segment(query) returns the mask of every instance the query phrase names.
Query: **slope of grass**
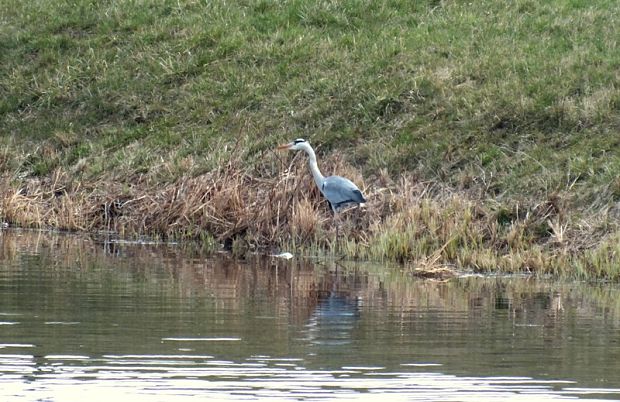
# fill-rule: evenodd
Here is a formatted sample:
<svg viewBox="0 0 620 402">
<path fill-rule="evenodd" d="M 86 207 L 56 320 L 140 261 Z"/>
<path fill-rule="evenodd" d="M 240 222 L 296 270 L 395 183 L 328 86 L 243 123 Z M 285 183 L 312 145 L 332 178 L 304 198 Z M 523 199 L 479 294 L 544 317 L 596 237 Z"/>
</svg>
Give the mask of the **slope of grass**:
<svg viewBox="0 0 620 402">
<path fill-rule="evenodd" d="M 270 151 L 277 143 L 297 137 L 309 138 L 330 166 L 353 166 L 370 194 L 388 187 L 391 194 L 402 194 L 401 175 L 409 182 L 435 182 L 488 211 L 499 229 L 497 236 L 511 236 L 530 252 L 561 232 L 564 240 L 542 250 L 541 255 L 561 244 L 581 257 L 602 258 L 595 249 L 617 235 L 620 195 L 620 53 L 617 46 L 620 5 L 615 1 L 454 1 L 239 1 L 23 1 L 5 0 L 0 5 L 0 167 L 8 187 L 0 216 L 21 224 L 36 225 L 36 217 L 18 219 L 9 207 L 21 190 L 53 189 L 54 178 L 65 177 L 64 191 L 82 208 L 95 211 L 102 199 L 136 199 L 195 177 L 223 172 L 234 160 L 231 178 L 243 172 L 257 179 L 255 186 L 277 183 L 288 163 Z M 281 243 L 296 237 L 302 243 L 319 235 L 313 231 L 325 224 L 314 193 L 312 214 L 319 224 L 283 233 Z M 214 237 L 230 237 L 231 222 L 223 232 L 205 223 L 185 231 L 196 234 L 208 228 Z M 73 229 L 85 227 L 71 218 L 37 223 Z M 444 261 L 477 265 L 444 247 Z M 509 239 L 480 246 L 493 256 L 503 255 L 499 244 L 510 244 Z M 411 206 L 400 210 L 385 207 L 375 220 L 383 223 Z M 135 226 L 137 231 L 170 235 L 175 230 L 159 227 Z M 298 212 L 273 219 L 271 225 L 301 218 Z M 440 250 L 444 244 L 439 237 L 421 251 Z M 242 185 L 242 189 L 259 198 L 245 200 L 252 205 L 268 201 Z M 605 255 L 619 261 L 612 243 Z M 359 237 L 352 254 L 362 255 Z M 217 218 L 235 221 L 228 212 Z M 415 235 L 405 242 L 410 245 L 419 240 Z"/>
</svg>

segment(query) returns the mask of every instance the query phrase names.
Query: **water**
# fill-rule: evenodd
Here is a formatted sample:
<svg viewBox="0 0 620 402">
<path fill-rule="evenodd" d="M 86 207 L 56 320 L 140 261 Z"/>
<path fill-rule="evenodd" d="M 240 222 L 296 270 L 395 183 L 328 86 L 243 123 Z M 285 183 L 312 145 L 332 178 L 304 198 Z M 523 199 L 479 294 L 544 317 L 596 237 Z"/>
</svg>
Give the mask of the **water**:
<svg viewBox="0 0 620 402">
<path fill-rule="evenodd" d="M 617 286 L 548 282 L 523 277 L 503 278 L 467 277 L 444 282 L 415 279 L 399 269 L 352 264 L 318 263 L 259 258 L 241 263 L 223 256 L 207 259 L 183 253 L 178 246 L 115 244 L 42 233 L 4 231 L 0 233 L 0 401 L 79 401 L 300 400 L 464 401 L 499 400 L 620 400 L 620 290 Z"/>
</svg>

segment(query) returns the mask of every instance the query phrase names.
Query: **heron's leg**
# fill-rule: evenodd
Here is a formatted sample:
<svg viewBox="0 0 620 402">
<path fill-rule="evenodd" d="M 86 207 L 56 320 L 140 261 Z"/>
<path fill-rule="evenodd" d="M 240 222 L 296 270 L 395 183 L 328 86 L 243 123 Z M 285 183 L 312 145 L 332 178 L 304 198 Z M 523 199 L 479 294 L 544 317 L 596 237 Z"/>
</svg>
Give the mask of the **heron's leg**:
<svg viewBox="0 0 620 402">
<path fill-rule="evenodd" d="M 338 253 L 339 251 L 339 238 L 340 218 L 338 213 L 334 210 L 334 222 L 336 226 L 336 236 L 335 243 L 336 247 L 335 248 L 335 252 Z"/>
<path fill-rule="evenodd" d="M 336 239 L 335 256 L 338 262 L 339 261 L 344 260 L 346 256 L 345 254 L 340 252 L 340 243 L 339 245 L 340 237 L 340 232 L 341 226 L 343 223 L 340 213 L 336 213 L 334 219 L 335 219 L 336 229 Z M 347 235 L 346 231 L 345 233 L 344 231 L 343 235 Z"/>
</svg>

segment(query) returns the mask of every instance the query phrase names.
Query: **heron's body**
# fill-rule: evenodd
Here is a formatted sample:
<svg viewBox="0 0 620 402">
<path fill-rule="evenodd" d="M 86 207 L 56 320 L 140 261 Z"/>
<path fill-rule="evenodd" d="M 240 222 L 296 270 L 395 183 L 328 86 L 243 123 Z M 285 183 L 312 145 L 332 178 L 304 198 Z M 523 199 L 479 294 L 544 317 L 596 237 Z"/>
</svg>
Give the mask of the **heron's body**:
<svg viewBox="0 0 620 402">
<path fill-rule="evenodd" d="M 343 207 L 349 204 L 356 204 L 365 203 L 366 201 L 361 192 L 355 184 L 348 179 L 340 176 L 329 176 L 324 179 L 322 184 L 319 188 L 321 192 L 329 202 L 334 212 Z"/>
<path fill-rule="evenodd" d="M 334 213 L 344 206 L 351 204 L 360 204 L 366 202 L 366 200 L 357 186 L 350 180 L 340 176 L 334 176 L 324 177 L 319 170 L 315 152 L 308 142 L 302 139 L 297 139 L 294 142 L 280 146 L 279 149 L 299 150 L 303 150 L 309 155 L 309 166 L 315 182 L 320 191 L 328 201 Z"/>
</svg>

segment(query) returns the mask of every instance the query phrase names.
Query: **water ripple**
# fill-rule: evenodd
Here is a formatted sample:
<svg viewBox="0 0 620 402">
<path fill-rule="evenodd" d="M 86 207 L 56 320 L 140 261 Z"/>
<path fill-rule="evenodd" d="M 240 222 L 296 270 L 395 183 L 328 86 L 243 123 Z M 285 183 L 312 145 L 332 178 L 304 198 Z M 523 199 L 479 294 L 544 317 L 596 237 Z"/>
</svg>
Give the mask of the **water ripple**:
<svg viewBox="0 0 620 402">
<path fill-rule="evenodd" d="M 191 355 L 105 355 L 99 358 L 77 355 L 47 355 L 40 359 L 32 355 L 6 354 L 0 356 L 0 371 L 4 373 L 0 380 L 0 400 L 12 399 L 58 401 L 100 401 L 118 398 L 144 401 L 227 400 L 254 400 L 259 399 L 319 401 L 323 399 L 368 401 L 376 399 L 380 392 L 382 401 L 438 400 L 447 401 L 493 401 L 568 400 L 576 397 L 620 395 L 620 389 L 589 388 L 569 388 L 573 381 L 532 379 L 528 377 L 462 377 L 440 373 L 411 371 L 389 372 L 378 366 L 344 366 L 339 370 L 313 370 L 301 366 L 303 359 L 283 357 L 255 356 L 239 362 L 214 360 L 212 356 L 199 354 Z M 412 363 L 402 363 L 403 368 Z"/>
</svg>

